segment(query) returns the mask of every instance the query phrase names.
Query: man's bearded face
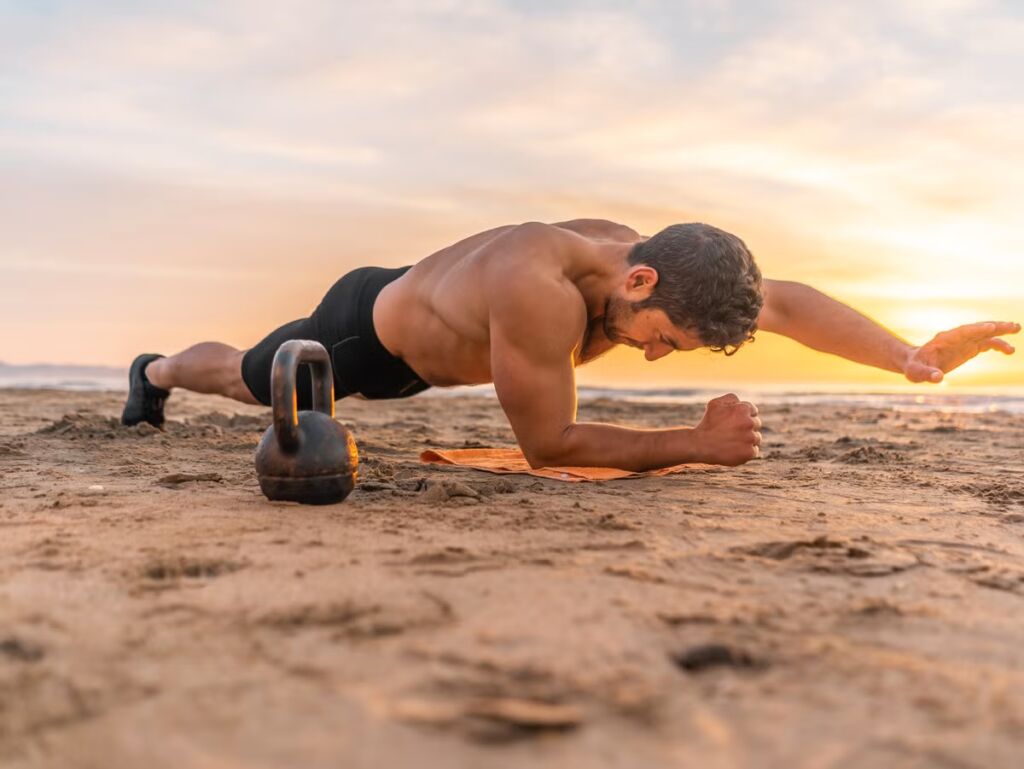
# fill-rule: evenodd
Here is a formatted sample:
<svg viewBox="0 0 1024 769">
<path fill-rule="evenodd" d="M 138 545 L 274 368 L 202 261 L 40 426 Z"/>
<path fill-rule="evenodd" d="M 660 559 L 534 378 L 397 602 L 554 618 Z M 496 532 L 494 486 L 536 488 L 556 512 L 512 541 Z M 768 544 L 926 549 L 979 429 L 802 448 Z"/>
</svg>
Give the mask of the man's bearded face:
<svg viewBox="0 0 1024 769">
<path fill-rule="evenodd" d="M 631 302 L 621 297 L 612 297 L 606 300 L 604 315 L 600 319 L 605 338 L 616 344 L 622 344 L 644 350 L 648 360 L 655 360 L 674 350 L 694 350 L 705 346 L 696 332 L 675 327 L 663 310 L 656 308 L 640 308 L 641 303 Z"/>
</svg>

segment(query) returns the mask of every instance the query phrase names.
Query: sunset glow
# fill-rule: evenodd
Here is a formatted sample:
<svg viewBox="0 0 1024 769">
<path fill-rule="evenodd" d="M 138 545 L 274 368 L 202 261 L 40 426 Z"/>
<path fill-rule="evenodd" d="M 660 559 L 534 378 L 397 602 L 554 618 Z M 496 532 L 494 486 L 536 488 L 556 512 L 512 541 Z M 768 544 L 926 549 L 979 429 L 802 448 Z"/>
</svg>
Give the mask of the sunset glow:
<svg viewBox="0 0 1024 769">
<path fill-rule="evenodd" d="M 595 217 L 619 220 L 648 235 L 674 222 L 706 221 L 744 237 L 767 277 L 806 282 L 860 309 L 917 345 L 960 323 L 994 319 L 1024 322 L 1023 132 L 1024 15 L 1019 4 L 977 1 L 834 4 L 707 2 L 584 3 L 387 1 L 370 5 L 302 0 L 287 6 L 266 2 L 135 4 L 0 4 L 0 361 L 125 365 L 141 350 L 169 353 L 210 338 L 247 348 L 283 322 L 307 315 L 338 276 L 357 265 L 405 265 L 475 231 L 510 222 Z M 647 364 L 635 350 L 619 350 L 578 372 L 581 383 L 642 386 L 779 383 L 907 384 L 898 375 L 863 368 L 766 334 L 731 359 L 699 351 Z M 950 376 L 948 387 L 1024 386 L 1024 355 L 988 353 Z"/>
</svg>

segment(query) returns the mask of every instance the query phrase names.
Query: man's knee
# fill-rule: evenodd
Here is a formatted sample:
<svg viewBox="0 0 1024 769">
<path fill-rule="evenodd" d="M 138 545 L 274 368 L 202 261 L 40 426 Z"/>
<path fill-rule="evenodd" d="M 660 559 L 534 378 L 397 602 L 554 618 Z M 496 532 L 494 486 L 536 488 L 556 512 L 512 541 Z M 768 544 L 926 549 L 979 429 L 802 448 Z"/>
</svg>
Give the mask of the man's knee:
<svg viewBox="0 0 1024 769">
<path fill-rule="evenodd" d="M 251 392 L 246 384 L 243 382 L 227 390 L 224 394 L 233 399 L 251 405 L 263 405 Z"/>
<path fill-rule="evenodd" d="M 242 361 L 247 350 L 238 350 L 226 362 L 222 373 L 221 390 L 223 394 L 236 400 L 255 405 L 260 405 L 259 401 L 255 398 L 244 379 L 242 371 Z"/>
</svg>

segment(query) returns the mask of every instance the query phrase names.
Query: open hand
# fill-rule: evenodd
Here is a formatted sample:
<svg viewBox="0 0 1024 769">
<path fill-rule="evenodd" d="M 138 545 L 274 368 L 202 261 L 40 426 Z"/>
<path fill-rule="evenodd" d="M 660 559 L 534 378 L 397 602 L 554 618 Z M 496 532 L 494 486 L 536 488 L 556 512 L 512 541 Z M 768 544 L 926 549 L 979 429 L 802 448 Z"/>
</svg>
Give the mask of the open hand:
<svg viewBox="0 0 1024 769">
<path fill-rule="evenodd" d="M 1014 352 L 1015 348 L 999 336 L 1020 332 L 1020 324 L 1008 322 L 982 322 L 960 326 L 938 334 L 925 345 L 912 349 L 903 370 L 908 380 L 915 382 L 928 382 L 937 383 L 942 381 L 944 374 L 955 369 L 982 352 L 996 349 L 1008 355 Z"/>
</svg>

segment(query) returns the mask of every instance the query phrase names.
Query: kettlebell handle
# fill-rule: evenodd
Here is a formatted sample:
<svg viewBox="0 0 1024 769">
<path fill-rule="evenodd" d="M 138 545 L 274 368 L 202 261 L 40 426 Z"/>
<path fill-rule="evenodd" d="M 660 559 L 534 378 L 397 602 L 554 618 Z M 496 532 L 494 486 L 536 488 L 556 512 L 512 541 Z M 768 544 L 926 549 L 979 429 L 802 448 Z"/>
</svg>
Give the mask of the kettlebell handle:
<svg viewBox="0 0 1024 769">
<path fill-rule="evenodd" d="M 313 410 L 321 412 L 333 418 L 335 414 L 334 383 L 330 357 L 323 345 L 313 340 L 288 340 L 279 347 L 273 359 L 271 379 L 273 423 L 276 438 L 283 451 L 290 452 L 298 449 L 299 441 L 296 378 L 299 365 L 305 363 L 310 365 L 312 376 Z"/>
</svg>

